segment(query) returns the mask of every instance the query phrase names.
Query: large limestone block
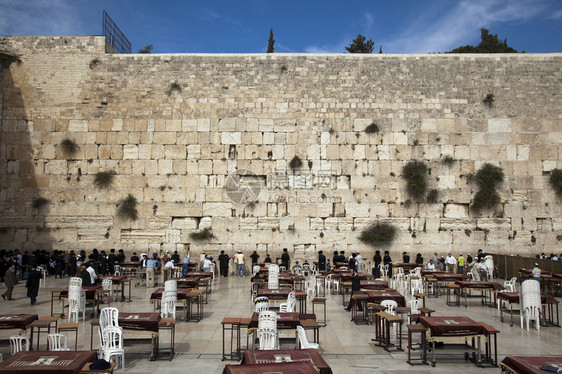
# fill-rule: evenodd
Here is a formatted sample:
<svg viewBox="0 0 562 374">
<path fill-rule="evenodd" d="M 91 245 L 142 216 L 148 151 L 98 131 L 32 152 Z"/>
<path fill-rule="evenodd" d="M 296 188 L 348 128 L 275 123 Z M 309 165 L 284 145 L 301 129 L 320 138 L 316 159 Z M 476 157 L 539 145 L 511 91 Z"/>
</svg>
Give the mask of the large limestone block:
<svg viewBox="0 0 562 374">
<path fill-rule="evenodd" d="M 84 131 L 84 132 L 88 131 L 88 121 L 86 120 L 69 120 L 68 127 L 68 131 L 73 132 L 77 132 Z M 121 130 L 116 130 L 119 131 Z"/>
<path fill-rule="evenodd" d="M 241 132 L 222 132 L 221 135 L 221 144 L 235 145 L 239 145 L 242 144 L 242 139 Z"/>
<path fill-rule="evenodd" d="M 209 203 L 203 203 L 203 215 L 206 216 L 231 217 L 232 203 L 217 203 L 211 202 Z"/>
<path fill-rule="evenodd" d="M 511 119 L 507 118 L 492 118 L 488 120 L 488 132 L 491 133 L 502 133 L 511 132 L 512 130 L 512 126 Z"/>
<path fill-rule="evenodd" d="M 139 147 L 136 145 L 124 145 L 123 152 L 123 159 L 128 160 L 135 160 L 139 159 Z"/>
</svg>

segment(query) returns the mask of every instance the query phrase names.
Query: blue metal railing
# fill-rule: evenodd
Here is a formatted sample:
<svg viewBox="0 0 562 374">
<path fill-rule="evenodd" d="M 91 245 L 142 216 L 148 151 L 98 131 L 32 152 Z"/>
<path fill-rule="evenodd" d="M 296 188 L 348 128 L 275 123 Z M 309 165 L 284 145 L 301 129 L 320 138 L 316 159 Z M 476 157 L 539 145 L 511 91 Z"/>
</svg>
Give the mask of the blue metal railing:
<svg viewBox="0 0 562 374">
<path fill-rule="evenodd" d="M 103 10 L 102 33 L 106 38 L 109 44 L 113 47 L 116 52 L 121 53 L 132 53 L 132 45 L 115 23 L 109 16 L 105 10 Z"/>
</svg>

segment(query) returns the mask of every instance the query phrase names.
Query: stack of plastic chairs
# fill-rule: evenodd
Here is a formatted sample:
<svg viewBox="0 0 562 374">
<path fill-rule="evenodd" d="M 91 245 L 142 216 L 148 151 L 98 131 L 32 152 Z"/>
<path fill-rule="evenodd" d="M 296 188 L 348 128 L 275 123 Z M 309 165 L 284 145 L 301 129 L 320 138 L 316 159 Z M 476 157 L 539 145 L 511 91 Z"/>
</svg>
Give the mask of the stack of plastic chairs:
<svg viewBox="0 0 562 374">
<path fill-rule="evenodd" d="M 125 363 L 125 356 L 123 344 L 123 333 L 121 328 L 117 327 L 108 327 L 103 330 L 103 339 L 104 343 L 103 352 L 103 357 L 106 361 L 110 361 L 114 356 L 120 357 L 121 366 L 121 370 L 124 371 Z"/>
<path fill-rule="evenodd" d="M 282 312 L 295 312 L 297 302 L 296 298 L 296 294 L 294 290 L 288 294 L 287 301 L 286 303 L 281 303 L 280 306 L 279 311 Z"/>
<path fill-rule="evenodd" d="M 177 291 L 177 280 L 169 280 L 164 283 L 164 291 L 162 295 L 161 304 L 161 318 L 176 318 Z"/>
<path fill-rule="evenodd" d="M 68 294 L 69 312 L 68 314 L 69 322 L 73 321 L 74 323 L 78 323 L 79 315 L 82 311 L 83 321 L 85 321 L 85 307 L 86 301 L 85 292 L 82 288 L 82 278 L 72 277 L 69 282 Z"/>
<path fill-rule="evenodd" d="M 100 348 L 100 352 L 99 356 L 108 361 L 114 356 L 121 356 L 121 369 L 124 370 L 125 364 L 125 359 L 123 346 L 122 329 L 118 323 L 118 317 L 119 313 L 118 308 L 108 307 L 102 309 L 100 312 L 99 326 Z"/>
<path fill-rule="evenodd" d="M 279 287 L 279 271 L 280 267 L 279 266 L 275 264 L 271 264 L 269 267 L 268 276 L 268 288 L 271 289 L 278 289 Z"/>
<path fill-rule="evenodd" d="M 529 325 L 531 320 L 535 321 L 536 328 L 540 331 L 541 298 L 540 289 L 540 283 L 535 280 L 527 280 L 521 283 L 520 300 L 521 313 L 520 314 L 521 328 L 523 328 L 524 319 L 526 320 L 527 326 L 527 331 L 529 331 Z"/>
<path fill-rule="evenodd" d="M 277 327 L 277 315 L 275 312 L 267 310 L 268 311 L 262 311 L 259 313 L 257 334 L 259 341 L 259 350 L 272 350 L 279 349 L 279 343 Z"/>
<path fill-rule="evenodd" d="M 254 301 L 254 312 L 256 312 L 258 313 L 265 310 L 269 310 L 269 302 L 268 298 L 264 296 L 259 296 L 261 297 L 257 297 Z"/>
</svg>

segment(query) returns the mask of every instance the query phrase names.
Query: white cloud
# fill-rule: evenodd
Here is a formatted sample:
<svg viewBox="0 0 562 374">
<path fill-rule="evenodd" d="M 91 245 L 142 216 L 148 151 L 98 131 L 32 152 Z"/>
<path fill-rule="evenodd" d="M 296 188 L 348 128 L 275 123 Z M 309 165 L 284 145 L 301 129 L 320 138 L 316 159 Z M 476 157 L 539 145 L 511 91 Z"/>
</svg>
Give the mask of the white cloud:
<svg viewBox="0 0 562 374">
<path fill-rule="evenodd" d="M 543 10 L 545 5 L 543 1 L 523 0 L 464 0 L 442 16 L 437 16 L 438 10 L 429 10 L 400 35 L 394 39 L 381 41 L 384 51 L 390 53 L 423 53 L 448 51 L 460 45 L 464 45 L 476 35 L 480 35 L 480 27 L 488 28 L 492 33 L 494 25 L 503 22 L 527 20 L 535 17 Z"/>
<path fill-rule="evenodd" d="M 206 9 L 204 14 L 201 15 L 201 19 L 202 18 L 206 20 L 218 20 L 222 22 L 225 22 L 233 24 L 237 26 L 242 26 L 242 23 L 237 19 L 232 18 L 228 16 L 225 16 L 214 11 L 209 9 Z"/>
<path fill-rule="evenodd" d="M 80 20 L 76 3 L 68 0 L 0 0 L 0 30 L 0 34 L 9 35 L 76 35 L 85 34 L 84 29 Z"/>
</svg>

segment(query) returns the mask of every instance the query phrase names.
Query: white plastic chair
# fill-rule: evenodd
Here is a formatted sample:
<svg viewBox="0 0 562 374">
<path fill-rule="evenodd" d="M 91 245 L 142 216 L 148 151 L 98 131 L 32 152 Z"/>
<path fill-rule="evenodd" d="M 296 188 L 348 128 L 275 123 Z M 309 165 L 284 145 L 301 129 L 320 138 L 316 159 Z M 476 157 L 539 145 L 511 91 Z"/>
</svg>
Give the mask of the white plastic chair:
<svg viewBox="0 0 562 374">
<path fill-rule="evenodd" d="M 257 330 L 257 334 L 259 342 L 259 350 L 273 350 L 277 349 L 277 330 L 270 328 L 262 328 Z"/>
<path fill-rule="evenodd" d="M 382 306 L 386 308 L 386 312 L 392 315 L 396 315 L 395 308 L 398 306 L 396 301 L 392 300 L 384 300 L 379 304 Z"/>
<path fill-rule="evenodd" d="M 252 268 L 252 275 L 256 276 L 257 272 L 258 274 L 261 268 L 259 265 L 253 265 Z"/>
<path fill-rule="evenodd" d="M 107 327 L 119 327 L 118 321 L 119 311 L 117 308 L 111 307 L 108 307 L 101 309 L 100 313 L 99 324 L 100 328 L 103 330 Z"/>
<path fill-rule="evenodd" d="M 120 328 L 112 327 L 108 327 L 103 330 L 103 336 L 104 346 L 102 350 L 102 355 L 105 360 L 109 361 L 116 356 L 120 357 L 121 366 L 121 370 L 124 371 L 125 363 L 125 354 L 123 346 L 122 331 Z"/>
<path fill-rule="evenodd" d="M 384 265 L 381 263 L 380 265 L 379 263 L 379 267 L 380 275 L 381 275 L 383 279 L 388 279 L 388 273 L 389 269 L 388 265 Z"/>
<path fill-rule="evenodd" d="M 85 323 L 85 298 L 73 296 L 71 297 L 69 294 L 69 311 L 68 316 L 69 322 L 78 323 L 80 313 L 82 313 L 83 321 Z"/>
<path fill-rule="evenodd" d="M 251 290 L 251 294 L 252 302 L 254 302 L 257 295 L 257 292 L 261 285 L 259 282 L 252 282 Z"/>
<path fill-rule="evenodd" d="M 412 323 L 411 319 L 411 315 L 420 313 L 418 309 L 420 304 L 420 300 L 416 299 L 411 299 L 413 300 L 408 301 L 408 303 L 410 306 L 410 312 L 408 316 L 408 323 L 410 324 Z"/>
<path fill-rule="evenodd" d="M 109 290 L 110 292 L 109 296 L 110 300 L 112 300 L 114 295 L 113 290 L 113 283 L 111 279 L 110 279 L 107 278 L 102 280 L 102 289 L 105 290 Z"/>
<path fill-rule="evenodd" d="M 489 255 L 488 255 L 486 256 L 485 257 L 485 262 L 487 269 L 488 276 L 488 280 L 491 281 L 493 280 L 494 266 L 493 256 Z"/>
<path fill-rule="evenodd" d="M 296 295 L 295 291 L 291 291 L 288 295 L 286 303 L 281 303 L 279 309 L 280 312 L 293 312 L 295 311 L 296 303 Z"/>
<path fill-rule="evenodd" d="M 411 282 L 411 294 L 412 296 L 417 293 L 423 293 L 424 291 L 423 282 L 421 278 L 417 279 L 412 279 Z"/>
<path fill-rule="evenodd" d="M 510 291 L 508 292 L 514 292 L 516 291 L 515 287 L 517 279 L 516 277 L 512 277 L 510 280 L 506 281 L 504 281 L 504 288 L 508 290 Z"/>
<path fill-rule="evenodd" d="M 114 265 L 114 274 L 112 275 L 116 276 L 120 276 L 121 274 L 121 269 L 120 265 Z"/>
<path fill-rule="evenodd" d="M 315 343 L 310 343 L 307 338 L 306 333 L 303 327 L 301 326 L 297 326 L 297 332 L 301 350 L 302 349 L 319 349 L 319 344 Z"/>
<path fill-rule="evenodd" d="M 285 266 L 279 266 L 279 271 L 286 271 L 287 270 Z"/>
<path fill-rule="evenodd" d="M 67 337 L 62 334 L 55 333 L 47 335 L 49 350 L 52 351 L 68 351 L 71 349 L 67 347 Z"/>
<path fill-rule="evenodd" d="M 11 336 L 10 339 L 10 351 L 12 356 L 17 353 L 23 351 L 29 351 L 29 341 L 27 337 L 25 336 Z"/>
</svg>

